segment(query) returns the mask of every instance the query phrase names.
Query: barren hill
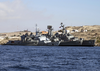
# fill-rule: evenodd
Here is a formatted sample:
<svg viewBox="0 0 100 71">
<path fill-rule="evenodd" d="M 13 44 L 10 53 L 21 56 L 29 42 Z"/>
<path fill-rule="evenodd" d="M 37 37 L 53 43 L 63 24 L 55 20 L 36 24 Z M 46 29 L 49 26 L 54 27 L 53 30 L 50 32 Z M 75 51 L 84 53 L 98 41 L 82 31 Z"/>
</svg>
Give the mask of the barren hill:
<svg viewBox="0 0 100 71">
<path fill-rule="evenodd" d="M 91 39 L 96 40 L 96 45 L 99 45 L 100 47 L 100 25 L 93 25 L 91 26 L 70 26 L 66 27 L 66 30 L 70 30 L 70 31 L 74 29 L 77 30 L 79 30 L 79 32 L 72 33 L 75 37 L 82 38 L 84 38 L 86 40 L 93 40 Z M 80 30 L 87 30 L 87 32 L 83 32 Z"/>
<path fill-rule="evenodd" d="M 66 27 L 67 30 L 71 30 L 76 29 L 80 31 L 82 29 L 91 31 L 94 30 L 100 30 L 100 25 L 95 25 L 91 26 L 70 26 Z"/>
</svg>

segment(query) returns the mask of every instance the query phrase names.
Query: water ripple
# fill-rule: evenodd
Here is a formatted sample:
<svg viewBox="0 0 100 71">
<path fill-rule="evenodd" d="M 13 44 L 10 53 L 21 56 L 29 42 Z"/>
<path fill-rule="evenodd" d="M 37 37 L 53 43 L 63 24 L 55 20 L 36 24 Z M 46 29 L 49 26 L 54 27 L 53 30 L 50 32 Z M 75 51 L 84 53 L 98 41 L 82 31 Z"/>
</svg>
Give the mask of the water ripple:
<svg viewBox="0 0 100 71">
<path fill-rule="evenodd" d="M 20 65 L 16 65 L 14 66 L 10 66 L 7 68 L 11 68 L 22 69 L 29 70 L 31 68 Z"/>
<path fill-rule="evenodd" d="M 100 71 L 100 48 L 98 47 L 93 48 L 95 47 L 57 47 L 53 46 L 55 47 L 38 46 L 0 46 L 0 71 Z"/>
</svg>

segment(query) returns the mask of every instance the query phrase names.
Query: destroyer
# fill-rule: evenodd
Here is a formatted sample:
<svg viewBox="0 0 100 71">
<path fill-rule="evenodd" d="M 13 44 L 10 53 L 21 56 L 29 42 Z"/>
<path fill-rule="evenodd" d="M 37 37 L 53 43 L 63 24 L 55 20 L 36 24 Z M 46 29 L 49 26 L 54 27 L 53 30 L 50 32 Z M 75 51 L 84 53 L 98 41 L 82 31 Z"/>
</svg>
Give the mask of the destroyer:
<svg viewBox="0 0 100 71">
<path fill-rule="evenodd" d="M 33 35 L 32 32 L 29 36 L 26 32 L 26 34 L 21 36 L 21 41 L 10 41 L 7 43 L 3 45 L 23 45 L 27 46 L 25 45 L 30 46 L 94 46 L 95 44 L 95 40 L 84 40 L 83 38 L 79 38 L 79 39 L 76 37 L 75 37 L 66 31 L 65 27 L 64 26 L 62 22 L 60 27 L 62 27 L 62 34 L 59 34 L 57 31 L 57 33 L 53 35 L 52 31 L 52 29 L 53 31 L 52 26 L 47 26 L 48 32 L 49 33 L 44 35 L 40 33 L 37 27 L 37 24 L 36 27 L 36 35 Z"/>
<path fill-rule="evenodd" d="M 79 39 L 76 37 L 75 37 L 66 31 L 65 27 L 64 26 L 62 22 L 61 25 L 62 29 L 63 27 L 63 31 L 59 38 L 63 41 L 58 45 L 61 46 L 95 46 L 95 40 L 84 40 L 83 38 L 79 38 Z"/>
</svg>

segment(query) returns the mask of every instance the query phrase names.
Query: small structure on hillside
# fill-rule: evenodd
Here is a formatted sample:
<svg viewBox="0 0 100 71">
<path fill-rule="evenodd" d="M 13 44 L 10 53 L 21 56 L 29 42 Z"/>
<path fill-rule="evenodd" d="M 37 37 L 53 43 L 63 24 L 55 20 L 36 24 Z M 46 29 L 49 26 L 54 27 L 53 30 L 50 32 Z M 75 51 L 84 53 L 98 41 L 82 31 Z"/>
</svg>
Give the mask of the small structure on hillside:
<svg viewBox="0 0 100 71">
<path fill-rule="evenodd" d="M 81 32 L 87 32 L 87 30 L 83 29 L 81 29 Z"/>
<path fill-rule="evenodd" d="M 73 29 L 71 32 L 71 33 L 78 32 L 79 32 L 79 30 Z"/>
<path fill-rule="evenodd" d="M 6 34 L 0 34 L 0 36 L 6 36 Z"/>
<path fill-rule="evenodd" d="M 87 32 L 87 30 L 84 30 L 84 32 Z"/>
</svg>

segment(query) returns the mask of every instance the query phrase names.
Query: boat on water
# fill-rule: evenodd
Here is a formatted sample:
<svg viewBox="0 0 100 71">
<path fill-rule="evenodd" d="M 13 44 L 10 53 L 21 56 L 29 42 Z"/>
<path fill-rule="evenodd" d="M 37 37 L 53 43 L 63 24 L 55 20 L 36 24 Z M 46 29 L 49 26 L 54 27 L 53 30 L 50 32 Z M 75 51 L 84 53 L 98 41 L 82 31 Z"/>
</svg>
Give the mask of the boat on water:
<svg viewBox="0 0 100 71">
<path fill-rule="evenodd" d="M 79 38 L 75 37 L 69 33 L 65 31 L 67 30 L 65 28 L 63 24 L 62 22 L 60 27 L 64 28 L 63 29 L 63 33 L 61 34 L 59 38 L 61 38 L 61 40 L 64 40 L 58 45 L 61 46 L 95 46 L 95 40 L 84 40 L 83 38 Z"/>
<path fill-rule="evenodd" d="M 48 33 L 44 35 L 40 33 L 37 27 L 37 24 L 36 27 L 36 35 L 33 35 L 32 32 L 29 36 L 26 32 L 26 34 L 21 36 L 21 40 L 19 41 L 20 40 L 16 41 L 10 41 L 5 44 L 2 45 L 15 45 L 30 46 L 95 46 L 95 40 L 85 40 L 82 38 L 78 39 L 80 38 L 75 37 L 66 31 L 65 27 L 64 26 L 62 22 L 60 27 L 64 28 L 62 29 L 62 33 L 60 35 L 57 31 L 57 33 L 53 35 L 52 31 L 52 29 L 53 31 L 52 26 L 47 26 L 48 32 Z"/>
</svg>

